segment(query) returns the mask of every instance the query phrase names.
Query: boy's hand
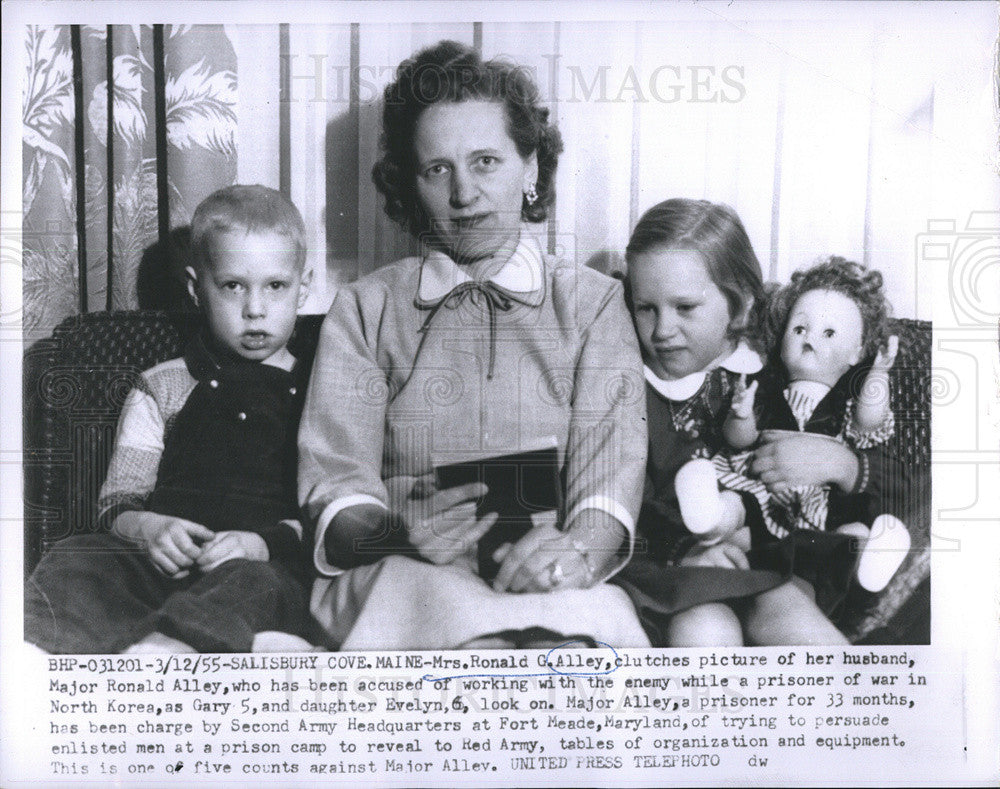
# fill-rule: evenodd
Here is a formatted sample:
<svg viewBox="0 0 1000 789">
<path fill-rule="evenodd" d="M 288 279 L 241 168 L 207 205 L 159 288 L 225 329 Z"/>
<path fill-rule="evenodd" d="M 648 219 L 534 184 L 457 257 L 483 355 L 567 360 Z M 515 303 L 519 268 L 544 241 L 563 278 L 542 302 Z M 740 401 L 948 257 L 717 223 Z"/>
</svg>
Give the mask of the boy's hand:
<svg viewBox="0 0 1000 789">
<path fill-rule="evenodd" d="M 180 518 L 149 512 L 135 513 L 136 519 L 132 535 L 141 540 L 152 563 L 165 574 L 174 578 L 183 578 L 189 574 L 189 569 L 199 558 L 202 553 L 202 549 L 199 544 L 214 537 L 214 533 L 203 525 Z"/>
<path fill-rule="evenodd" d="M 212 539 L 203 546 L 201 554 L 197 560 L 200 569 L 204 572 L 211 571 L 226 561 L 239 558 L 255 561 L 267 561 L 269 557 L 269 552 L 263 537 L 253 532 L 233 530 L 215 533 Z"/>
<path fill-rule="evenodd" d="M 758 385 L 758 381 L 754 381 L 748 388 L 746 385 L 746 378 L 745 374 L 741 374 L 736 384 L 731 404 L 731 413 L 735 418 L 742 419 L 748 419 L 752 416 L 756 393 Z"/>
<path fill-rule="evenodd" d="M 889 337 L 885 348 L 880 348 L 875 357 L 872 367 L 872 371 L 887 371 L 892 368 L 896 359 L 898 353 L 899 345 L 898 337 L 894 335 Z"/>
</svg>

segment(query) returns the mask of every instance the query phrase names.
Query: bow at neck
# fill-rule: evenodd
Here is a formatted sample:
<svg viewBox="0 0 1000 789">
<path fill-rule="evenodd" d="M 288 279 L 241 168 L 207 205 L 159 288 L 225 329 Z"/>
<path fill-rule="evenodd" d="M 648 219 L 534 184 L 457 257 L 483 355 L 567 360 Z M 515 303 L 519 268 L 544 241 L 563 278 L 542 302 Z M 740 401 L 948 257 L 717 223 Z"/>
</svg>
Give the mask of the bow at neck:
<svg viewBox="0 0 1000 789">
<path fill-rule="evenodd" d="M 441 308 L 456 309 L 467 300 L 476 305 L 485 304 L 489 318 L 490 342 L 488 380 L 493 378 L 496 350 L 496 311 L 509 311 L 515 302 L 528 306 L 539 306 L 545 299 L 544 267 L 537 241 L 530 235 L 522 234 L 521 240 L 510 258 L 488 279 L 476 280 L 444 253 L 436 250 L 429 253 L 422 263 L 418 291 L 413 304 L 419 309 L 428 310 L 428 314 L 419 330 L 424 336 Z"/>
</svg>

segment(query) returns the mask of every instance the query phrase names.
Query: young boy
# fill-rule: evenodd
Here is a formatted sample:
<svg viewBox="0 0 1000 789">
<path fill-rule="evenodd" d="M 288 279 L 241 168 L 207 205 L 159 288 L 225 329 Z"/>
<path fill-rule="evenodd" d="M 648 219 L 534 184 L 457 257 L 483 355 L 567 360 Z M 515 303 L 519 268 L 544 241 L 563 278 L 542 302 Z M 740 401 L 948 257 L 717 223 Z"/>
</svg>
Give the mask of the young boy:
<svg viewBox="0 0 1000 789">
<path fill-rule="evenodd" d="M 25 639 L 47 651 L 65 653 L 250 651 L 261 646 L 257 633 L 279 630 L 301 636 L 307 632 L 307 562 L 296 502 L 296 437 L 305 380 L 287 346 L 312 277 L 304 269 L 304 222 L 293 204 L 271 188 L 238 185 L 216 191 L 199 205 L 191 222 L 194 266 L 187 269 L 189 291 L 202 313 L 205 326 L 181 357 L 146 370 L 124 405 L 107 476 L 100 495 L 98 520 L 112 532 L 73 537 L 60 542 L 40 563 L 27 583 L 25 598 Z"/>
</svg>

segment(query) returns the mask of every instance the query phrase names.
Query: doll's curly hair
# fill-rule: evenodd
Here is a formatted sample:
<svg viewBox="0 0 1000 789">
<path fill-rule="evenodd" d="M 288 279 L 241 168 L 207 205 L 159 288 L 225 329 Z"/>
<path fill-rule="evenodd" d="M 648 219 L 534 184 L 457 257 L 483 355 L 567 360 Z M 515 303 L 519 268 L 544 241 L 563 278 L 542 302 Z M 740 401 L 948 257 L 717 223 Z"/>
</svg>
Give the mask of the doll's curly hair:
<svg viewBox="0 0 1000 789">
<path fill-rule="evenodd" d="M 790 312 L 800 297 L 809 291 L 820 290 L 834 291 L 848 297 L 858 306 L 863 321 L 862 349 L 865 360 L 873 357 L 879 349 L 885 347 L 889 334 L 890 304 L 882 292 L 883 278 L 879 271 L 868 269 L 862 265 L 838 256 L 832 256 L 818 262 L 810 268 L 794 272 L 789 283 L 776 291 L 772 297 L 768 310 L 767 333 L 768 345 L 774 353 L 779 353 Z"/>
<path fill-rule="evenodd" d="M 522 219 L 529 222 L 544 222 L 555 197 L 554 177 L 562 143 L 559 131 L 548 119 L 549 110 L 540 104 L 539 92 L 529 68 L 497 59 L 484 61 L 473 48 L 453 41 L 442 41 L 403 61 L 396 70 L 396 79 L 384 89 L 383 130 L 380 140 L 382 155 L 373 167 L 372 177 L 376 187 L 385 199 L 385 211 L 389 218 L 418 238 L 430 228 L 417 196 L 415 174 L 414 138 L 417 123 L 424 110 L 437 103 L 478 100 L 502 103 L 505 109 L 508 133 L 522 158 L 536 154 L 538 166 L 537 200 L 530 206 L 526 198 L 522 203 Z"/>
</svg>

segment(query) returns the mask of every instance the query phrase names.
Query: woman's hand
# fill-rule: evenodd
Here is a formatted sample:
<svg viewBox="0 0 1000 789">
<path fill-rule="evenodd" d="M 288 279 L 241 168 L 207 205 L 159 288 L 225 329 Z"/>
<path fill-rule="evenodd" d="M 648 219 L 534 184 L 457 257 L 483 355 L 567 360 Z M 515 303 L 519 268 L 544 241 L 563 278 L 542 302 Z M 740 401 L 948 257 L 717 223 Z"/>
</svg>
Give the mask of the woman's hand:
<svg viewBox="0 0 1000 789">
<path fill-rule="evenodd" d="M 756 450 L 750 467 L 753 474 L 761 479 L 771 491 L 806 485 L 835 485 L 845 492 L 851 491 L 856 483 L 859 470 L 858 459 L 849 447 L 826 436 L 804 433 L 790 433 L 783 431 L 763 431 L 761 435 L 762 445 Z"/>
<path fill-rule="evenodd" d="M 433 474 L 420 477 L 396 476 L 385 481 L 392 515 L 402 527 L 410 542 L 423 557 L 436 564 L 446 564 L 469 551 L 494 524 L 498 517 L 496 513 L 490 513 L 478 520 L 476 516 L 476 500 L 485 495 L 488 489 L 484 483 L 471 483 L 442 490 L 436 488 Z"/>
<path fill-rule="evenodd" d="M 608 513 L 594 509 L 586 509 L 580 513 L 568 530 L 562 532 L 556 528 L 555 521 L 536 526 L 516 543 L 501 546 L 492 557 L 501 564 L 492 588 L 498 591 L 523 592 L 548 592 L 556 589 L 589 588 L 599 580 L 626 536 L 622 525 Z"/>
<path fill-rule="evenodd" d="M 745 570 L 749 570 L 749 563 L 744 551 L 740 547 L 730 542 L 726 541 L 708 546 L 698 545 L 691 548 L 683 557 L 680 562 L 680 566 L 698 566 Z"/>
</svg>

